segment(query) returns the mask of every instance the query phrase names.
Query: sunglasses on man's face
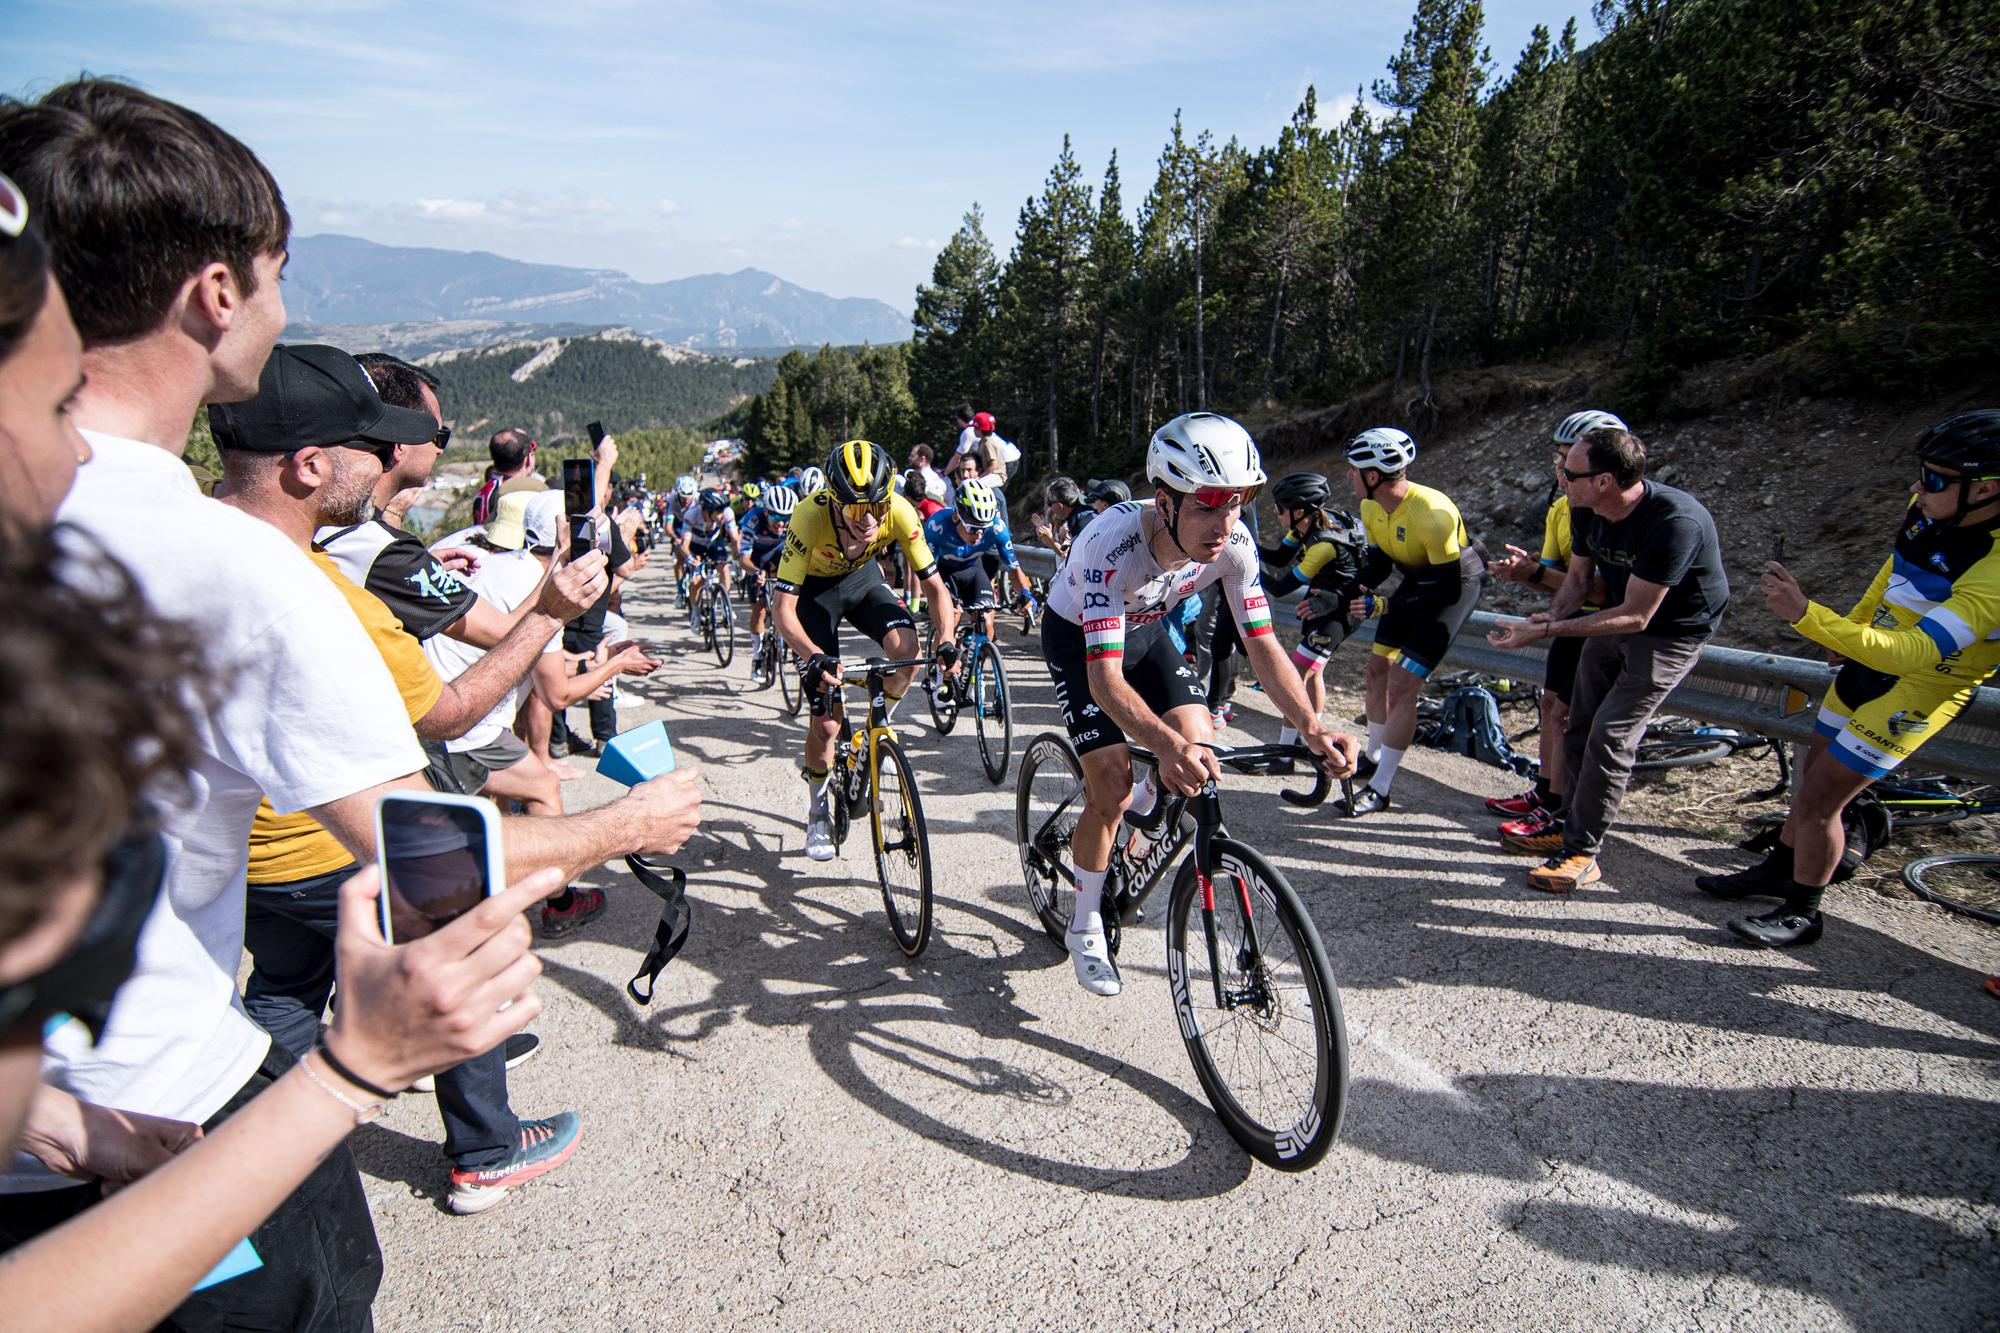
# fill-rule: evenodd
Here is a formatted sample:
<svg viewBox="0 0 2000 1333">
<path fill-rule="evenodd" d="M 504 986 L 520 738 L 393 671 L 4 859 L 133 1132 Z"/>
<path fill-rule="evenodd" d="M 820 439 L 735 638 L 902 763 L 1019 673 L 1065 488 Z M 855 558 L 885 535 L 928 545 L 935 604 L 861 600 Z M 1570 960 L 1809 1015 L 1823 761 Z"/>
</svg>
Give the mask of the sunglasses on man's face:
<svg viewBox="0 0 2000 1333">
<path fill-rule="evenodd" d="M 1565 482 L 1575 483 L 1590 478 L 1607 474 L 1607 470 L 1597 469 L 1578 472 L 1559 464 L 1558 469 Z"/>
<path fill-rule="evenodd" d="M 879 522 L 887 517 L 890 507 L 888 500 L 874 503 L 846 504 L 841 506 L 842 513 L 849 521 L 857 524 L 870 521 Z"/>
<path fill-rule="evenodd" d="M 1923 492 L 1934 494 L 1943 493 L 1967 478 L 1963 474 L 1949 474 L 1936 471 L 1928 465 L 1920 465 L 1920 486 Z"/>
<path fill-rule="evenodd" d="M 442 449 L 448 447 L 452 434 L 452 428 L 448 426 L 442 426 L 430 442 L 436 447 Z"/>
</svg>

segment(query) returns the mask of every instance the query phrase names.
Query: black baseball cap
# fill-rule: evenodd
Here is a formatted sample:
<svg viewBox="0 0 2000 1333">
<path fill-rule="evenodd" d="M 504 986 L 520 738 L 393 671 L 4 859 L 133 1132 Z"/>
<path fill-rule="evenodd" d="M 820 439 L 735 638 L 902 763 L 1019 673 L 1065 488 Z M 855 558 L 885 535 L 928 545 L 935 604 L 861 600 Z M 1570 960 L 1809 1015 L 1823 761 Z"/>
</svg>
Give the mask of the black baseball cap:
<svg viewBox="0 0 2000 1333">
<path fill-rule="evenodd" d="M 265 453 L 286 453 L 310 447 L 330 447 L 360 440 L 383 445 L 430 442 L 439 428 L 430 413 L 387 405 L 353 354 L 323 345 L 275 346 L 264 368 L 256 396 L 242 403 L 210 405 L 207 413 L 218 448 Z"/>
</svg>

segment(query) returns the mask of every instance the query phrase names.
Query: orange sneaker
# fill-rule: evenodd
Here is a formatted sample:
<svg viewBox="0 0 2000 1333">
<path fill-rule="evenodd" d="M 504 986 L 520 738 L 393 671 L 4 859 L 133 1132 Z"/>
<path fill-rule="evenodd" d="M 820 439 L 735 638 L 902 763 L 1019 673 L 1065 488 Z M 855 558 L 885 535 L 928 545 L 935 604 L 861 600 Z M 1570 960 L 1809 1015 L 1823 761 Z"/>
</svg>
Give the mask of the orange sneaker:
<svg viewBox="0 0 2000 1333">
<path fill-rule="evenodd" d="M 1577 854 L 1567 855 L 1559 852 L 1527 873 L 1527 882 L 1530 887 L 1547 893 L 1567 894 L 1582 886 L 1598 882 L 1602 878 L 1593 856 Z"/>
</svg>

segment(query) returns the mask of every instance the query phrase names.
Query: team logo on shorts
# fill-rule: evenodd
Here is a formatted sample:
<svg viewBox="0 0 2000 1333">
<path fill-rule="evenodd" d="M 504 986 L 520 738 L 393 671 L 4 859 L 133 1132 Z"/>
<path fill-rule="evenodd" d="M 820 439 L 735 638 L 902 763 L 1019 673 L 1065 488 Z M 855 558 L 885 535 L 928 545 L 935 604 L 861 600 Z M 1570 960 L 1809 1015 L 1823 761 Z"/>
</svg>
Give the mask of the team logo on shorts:
<svg viewBox="0 0 2000 1333">
<path fill-rule="evenodd" d="M 1919 735 L 1928 730 L 1931 724 L 1927 716 L 1912 710 L 1898 710 L 1887 718 L 1887 726 L 1893 736 Z"/>
</svg>

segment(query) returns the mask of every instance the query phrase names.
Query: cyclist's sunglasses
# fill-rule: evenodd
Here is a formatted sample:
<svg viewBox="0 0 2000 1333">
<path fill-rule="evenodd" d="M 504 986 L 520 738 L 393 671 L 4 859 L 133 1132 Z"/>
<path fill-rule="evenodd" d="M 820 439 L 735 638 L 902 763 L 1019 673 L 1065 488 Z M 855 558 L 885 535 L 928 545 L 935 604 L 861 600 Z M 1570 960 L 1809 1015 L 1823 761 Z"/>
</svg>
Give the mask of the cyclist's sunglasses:
<svg viewBox="0 0 2000 1333">
<path fill-rule="evenodd" d="M 166 865 L 165 843 L 157 833 L 147 832 L 120 842 L 105 858 L 102 896 L 74 944 L 64 956 L 36 975 L 0 989 L 0 1033 L 30 1032 L 39 1037 L 50 1020 L 65 1014 L 81 1022 L 95 1041 L 102 1037 L 115 994 L 135 968 L 139 936 L 159 897 Z"/>
<path fill-rule="evenodd" d="M 25 196 L 14 182 L 4 174 L 0 174 L 0 233 L 10 238 L 19 238 L 25 231 L 28 219 L 28 209 Z"/>
<path fill-rule="evenodd" d="M 1211 508 L 1222 508 L 1237 504 L 1248 504 L 1253 501 L 1259 488 L 1254 486 L 1246 488 L 1238 488 L 1209 486 L 1195 488 L 1191 493 L 1192 498 L 1200 505 Z"/>
<path fill-rule="evenodd" d="M 886 518 L 891 508 L 890 502 L 885 500 L 878 502 L 840 505 L 841 511 L 850 522 L 858 523 L 869 520 L 879 522 Z"/>
<path fill-rule="evenodd" d="M 1971 482 L 1990 479 L 1986 476 L 1966 473 L 1948 474 L 1935 471 L 1927 464 L 1921 464 L 1920 469 L 1920 487 L 1924 492 L 1935 494 L 1945 492 L 1962 481 Z"/>
</svg>

